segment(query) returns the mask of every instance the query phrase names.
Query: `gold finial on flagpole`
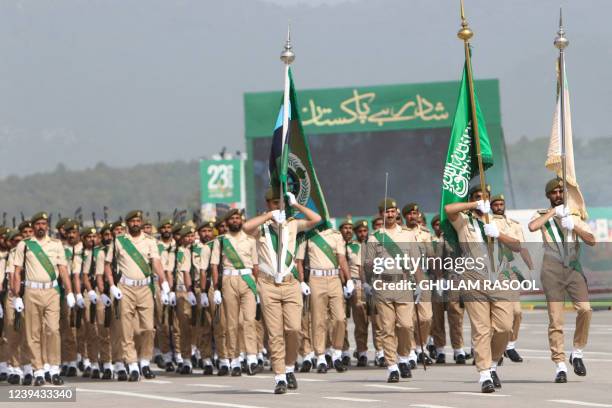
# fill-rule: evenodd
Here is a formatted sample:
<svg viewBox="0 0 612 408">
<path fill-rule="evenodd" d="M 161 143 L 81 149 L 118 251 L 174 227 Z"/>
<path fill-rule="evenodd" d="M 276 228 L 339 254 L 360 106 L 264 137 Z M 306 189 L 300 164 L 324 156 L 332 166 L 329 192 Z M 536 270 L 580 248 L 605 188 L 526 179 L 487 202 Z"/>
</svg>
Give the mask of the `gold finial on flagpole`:
<svg viewBox="0 0 612 408">
<path fill-rule="evenodd" d="M 291 24 L 288 24 L 287 35 L 287 39 L 285 44 L 284 49 L 281 54 L 280 58 L 285 64 L 290 65 L 295 59 L 295 54 L 292 48 L 291 40 L 290 25 Z"/>
<path fill-rule="evenodd" d="M 562 8 L 560 9 L 559 26 L 559 30 L 555 39 L 554 42 L 555 47 L 559 49 L 560 51 L 564 50 L 568 45 L 569 47 L 569 40 L 565 37 L 565 33 L 563 25 L 563 23 Z"/>
<path fill-rule="evenodd" d="M 460 1 L 461 13 L 461 21 L 462 19 L 461 25 L 462 27 L 457 34 L 458 37 L 465 42 L 467 42 L 472 38 L 474 34 L 472 30 L 471 30 L 467 21 L 465 17 L 464 6 L 464 1 L 462 0 Z"/>
</svg>

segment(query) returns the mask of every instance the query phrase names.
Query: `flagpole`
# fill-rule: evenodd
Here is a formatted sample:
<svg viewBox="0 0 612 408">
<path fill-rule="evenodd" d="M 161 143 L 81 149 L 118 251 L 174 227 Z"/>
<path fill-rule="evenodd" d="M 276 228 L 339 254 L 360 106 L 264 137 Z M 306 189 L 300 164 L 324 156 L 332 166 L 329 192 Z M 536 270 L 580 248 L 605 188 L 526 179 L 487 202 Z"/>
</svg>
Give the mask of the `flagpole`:
<svg viewBox="0 0 612 408">
<path fill-rule="evenodd" d="M 281 212 L 285 210 L 285 199 L 283 195 L 287 188 L 287 180 L 284 180 L 280 173 L 282 170 L 286 145 L 286 139 L 288 132 L 289 122 L 290 86 L 289 71 L 291 63 L 295 60 L 295 54 L 292 49 L 290 33 L 290 27 L 288 24 L 287 33 L 287 39 L 283 50 L 280 57 L 281 61 L 285 64 L 285 80 L 284 87 L 283 110 L 282 138 L 281 151 L 281 162 L 278 167 L 280 184 L 279 188 L 280 208 Z M 282 261 L 283 245 L 282 222 L 279 226 L 277 260 L 277 270 L 278 274 L 282 274 Z"/>
<path fill-rule="evenodd" d="M 569 46 L 569 41 L 565 36 L 565 32 L 563 26 L 562 13 L 562 9 L 560 9 L 559 24 L 559 30 L 553 44 L 559 51 L 559 82 L 560 82 L 558 90 L 560 99 L 559 98 L 560 106 L 559 118 L 560 128 L 560 139 L 562 179 L 563 204 L 564 208 L 567 206 L 567 193 L 566 170 L 566 140 L 565 136 L 566 132 L 565 115 L 565 72 L 564 51 L 567 46 Z M 564 252 L 563 255 L 563 260 L 564 266 L 568 266 L 567 248 L 567 239 L 563 241 Z"/>
<path fill-rule="evenodd" d="M 471 115 L 472 131 L 475 142 L 479 173 L 480 187 L 483 194 L 483 199 L 489 199 L 490 192 L 487 190 L 483 163 L 482 158 L 476 106 L 472 70 L 470 48 L 470 40 L 474 34 L 469 25 L 465 17 L 464 6 L 464 1 L 461 0 L 461 28 L 457 34 L 458 38 L 464 41 L 464 47 L 469 94 Z M 487 236 L 487 245 L 491 264 L 494 273 L 493 242 L 491 238 Z M 490 221 L 489 214 L 485 213 L 484 218 L 487 225 Z M 489 275 L 492 274 L 490 270 Z"/>
</svg>

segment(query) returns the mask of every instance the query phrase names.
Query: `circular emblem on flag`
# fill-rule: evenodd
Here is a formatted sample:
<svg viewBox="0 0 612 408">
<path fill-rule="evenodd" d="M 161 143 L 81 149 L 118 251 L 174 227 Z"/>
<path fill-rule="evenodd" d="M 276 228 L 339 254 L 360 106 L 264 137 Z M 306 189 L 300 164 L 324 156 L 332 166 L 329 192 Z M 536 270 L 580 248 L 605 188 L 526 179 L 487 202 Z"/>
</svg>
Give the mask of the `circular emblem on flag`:
<svg viewBox="0 0 612 408">
<path fill-rule="evenodd" d="M 290 152 L 288 159 L 288 188 L 295 196 L 298 202 L 302 205 L 306 205 L 310 196 L 311 184 L 309 176 L 306 168 L 298 156 Z"/>
</svg>

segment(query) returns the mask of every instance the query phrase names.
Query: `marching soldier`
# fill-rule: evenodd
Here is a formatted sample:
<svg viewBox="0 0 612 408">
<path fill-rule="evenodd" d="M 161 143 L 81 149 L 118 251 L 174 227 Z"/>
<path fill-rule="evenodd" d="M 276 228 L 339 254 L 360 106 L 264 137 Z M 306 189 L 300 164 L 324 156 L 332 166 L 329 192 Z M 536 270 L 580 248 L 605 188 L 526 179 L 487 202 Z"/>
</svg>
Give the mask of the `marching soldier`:
<svg viewBox="0 0 612 408">
<path fill-rule="evenodd" d="M 112 224 L 104 224 L 100 230 L 101 240 L 101 246 L 97 252 L 94 249 L 93 259 L 95 266 L 95 271 L 97 288 L 97 292 L 99 299 L 97 303 L 97 315 L 96 320 L 99 345 L 99 359 L 102 364 L 102 380 L 111 380 L 113 377 L 113 359 L 117 362 L 122 359 L 122 354 L 120 346 L 115 345 L 113 350 L 113 342 L 117 345 L 117 341 L 111 339 L 111 329 L 115 320 L 113 317 L 113 308 L 111 298 L 109 281 L 105 281 L 104 269 L 105 259 L 107 254 L 113 241 Z M 115 329 L 113 332 L 114 337 L 120 338 L 120 325 L 115 323 Z"/>
<path fill-rule="evenodd" d="M 507 234 L 519 240 L 521 245 L 520 254 L 527 267 L 531 270 L 533 269 L 533 263 L 528 250 L 523 244 L 525 241 L 522 227 L 519 222 L 506 217 L 505 212 L 505 199 L 502 193 L 491 197 L 491 209 L 493 214 L 493 218 L 500 223 Z M 505 351 L 504 355 L 514 362 L 522 362 L 523 360 L 516 349 L 516 343 L 522 318 L 522 313 L 520 300 L 520 293 L 516 293 L 519 298 L 513 302 L 513 324 L 512 333 Z M 514 259 L 514 253 L 505 246 L 501 246 L 499 250 L 499 257 L 501 258 L 502 272 L 507 279 L 523 281 L 525 279 L 517 266 L 513 265 Z"/>
<path fill-rule="evenodd" d="M 540 230 L 544 241 L 544 251 L 542 269 L 540 277 L 546 297 L 549 320 L 548 334 L 552 360 L 556 365 L 555 383 L 567 383 L 567 368 L 565 362 L 563 325 L 564 321 L 564 293 L 569 295 L 577 312 L 576 325 L 573 341 L 573 349 L 569 361 L 576 375 L 585 376 L 586 370 L 583 360 L 583 350 L 587 343 L 592 311 L 588 297 L 588 286 L 579 260 L 580 240 L 590 246 L 595 246 L 596 240 L 589 226 L 571 209 L 563 205 L 563 180 L 556 178 L 546 183 L 545 192 L 550 202 L 550 208 L 538 211 L 529 225 L 529 230 L 533 232 Z"/>
<path fill-rule="evenodd" d="M 0 226 L 0 328 L 4 328 L 5 303 L 8 287 L 6 269 L 7 260 L 9 255 L 9 244 L 7 243 L 6 234 L 7 230 L 4 226 Z M 6 381 L 9 373 L 8 362 L 10 355 L 9 350 L 7 347 L 6 330 L 2 330 L 2 334 L 0 336 L 0 382 Z"/>
<path fill-rule="evenodd" d="M 479 382 L 483 393 L 492 393 L 497 388 L 501 388 L 501 382 L 497 373 L 497 363 L 504 353 L 512 329 L 513 309 L 508 294 L 501 291 L 486 291 L 482 288 L 463 292 L 466 308 L 471 322 L 475 364 L 480 376 Z M 478 281 L 483 282 L 488 276 L 495 277 L 491 266 L 492 262 L 491 257 L 487 252 L 487 237 L 498 240 L 513 251 L 518 251 L 521 243 L 516 239 L 502 232 L 495 221 L 485 224 L 485 214 L 490 213 L 490 202 L 479 187 L 472 187 L 468 193 L 470 202 L 461 202 L 445 205 L 445 211 L 452 225 L 457 232 L 460 245 L 465 258 L 469 257 L 474 260 L 474 269 L 465 271 L 461 276 L 464 281 Z"/>
<path fill-rule="evenodd" d="M 155 278 L 155 308 L 157 311 L 155 325 L 156 330 L 155 337 L 157 348 L 161 356 L 161 363 L 157 357 L 158 366 L 165 369 L 168 372 L 174 372 L 173 358 L 169 332 L 169 323 L 163 313 L 164 309 L 161 300 L 161 289 L 159 285 L 159 281 Z M 173 220 L 170 218 L 160 220 L 158 227 L 158 231 L 160 235 L 157 245 L 166 280 L 171 272 L 172 265 L 168 265 L 170 258 L 170 254 L 174 252 L 176 244 L 172 236 Z"/>
<path fill-rule="evenodd" d="M 105 260 L 105 275 L 110 284 L 110 291 L 115 299 L 120 301 L 121 340 L 124 356 L 124 360 L 128 363 L 129 381 L 138 381 L 140 377 L 139 370 L 145 378 L 150 379 L 155 377 L 149 366 L 154 342 L 154 329 L 153 316 L 154 302 L 152 293 L 154 289 L 152 274 L 156 274 L 159 278 L 160 286 L 162 290 L 162 302 L 167 305 L 170 288 L 164 277 L 155 240 L 141 231 L 142 211 L 137 210 L 129 212 L 125 218 L 129 233 L 116 236 Z M 138 359 L 134 340 L 136 327 L 140 328 L 140 337 L 142 342 L 140 363 Z M 117 265 L 117 272 L 120 277 L 118 282 L 115 281 L 111 267 L 114 259 Z"/>
<path fill-rule="evenodd" d="M 17 246 L 13 262 L 15 269 L 11 289 L 15 298 L 13 304 L 16 313 L 21 313 L 25 311 L 25 328 L 26 342 L 32 357 L 31 361 L 34 372 L 34 385 L 40 386 L 44 384 L 44 364 L 41 343 L 41 334 L 45 332 L 47 356 L 50 367 L 51 382 L 55 385 L 62 385 L 63 381 L 59 375 L 60 353 L 60 334 L 59 330 L 60 312 L 60 287 L 58 281 L 58 272 L 62 281 L 67 306 L 72 309 L 76 303 L 75 297 L 72 291 L 72 284 L 66 268 L 67 262 L 61 242 L 48 236 L 48 215 L 44 211 L 34 215 L 31 219 L 35 235 L 29 239 L 21 241 Z M 25 287 L 23 299 L 19 291 L 23 281 Z M 25 274 L 25 281 L 21 276 Z"/>
<path fill-rule="evenodd" d="M 193 244 L 191 250 L 193 267 L 199 275 L 199 296 L 200 302 L 197 310 L 200 317 L 196 327 L 192 341 L 198 351 L 201 360 L 200 365 L 203 370 L 203 375 L 213 375 L 213 319 L 214 313 L 211 306 L 212 303 L 210 295 L 211 283 L 210 262 L 214 236 L 214 223 L 210 221 L 206 221 L 198 224 L 197 231 L 199 240 Z"/>
<path fill-rule="evenodd" d="M 437 290 L 432 293 L 433 298 L 432 307 L 432 324 L 431 333 L 436 353 L 436 364 L 444 364 L 446 360 L 444 348 L 446 344 L 445 317 L 445 310 L 447 315 L 451 345 L 453 349 L 453 357 L 456 364 L 466 364 L 466 355 L 464 350 L 463 331 L 463 324 L 464 310 L 457 291 L 449 291 Z M 434 256 L 441 259 L 443 263 L 452 256 L 453 250 L 445 238 L 440 225 L 440 218 L 438 214 L 431 220 L 431 225 L 434 232 L 432 239 L 432 244 L 434 252 Z M 434 270 L 437 281 L 442 284 L 446 281 L 459 279 L 458 275 L 452 271 L 444 270 Z"/>
<path fill-rule="evenodd" d="M 228 354 L 231 359 L 230 367 L 232 376 L 241 376 L 241 369 L 239 355 L 239 335 L 238 324 L 242 315 L 247 359 L 247 368 L 249 376 L 257 373 L 257 343 L 255 322 L 257 298 L 256 280 L 258 260 L 255 240 L 242 230 L 243 220 L 240 211 L 232 208 L 225 216 L 227 226 L 229 231 L 215 240 L 211 258 L 211 265 L 214 288 L 214 304 L 219 305 L 223 302 L 227 322 L 227 336 Z"/>
<path fill-rule="evenodd" d="M 328 368 L 325 356 L 325 349 L 328 325 L 332 328 L 332 363 L 337 372 L 346 372 L 346 367 L 341 360 L 341 351 L 343 347 L 346 321 L 343 296 L 348 299 L 353 295 L 354 287 L 346 260 L 346 251 L 342 235 L 329 227 L 321 231 L 314 229 L 308 233 L 307 239 L 299 245 L 298 252 L 296 257 L 298 271 L 302 277 L 306 258 L 310 269 L 309 284 L 302 282 L 302 293 L 306 296 L 310 296 L 310 315 L 312 327 L 312 341 L 317 360 L 317 373 L 326 373 Z M 343 290 L 343 282 L 346 282 Z M 328 319 L 328 310 L 330 315 Z"/>
<path fill-rule="evenodd" d="M 362 257 L 362 246 L 360 242 L 353 239 L 353 234 L 358 224 L 354 226 L 351 218 L 346 218 L 339 227 L 339 229 L 345 242 L 346 257 L 350 272 L 351 278 L 354 282 L 355 292 L 353 296 L 346 301 L 350 304 L 354 325 L 354 335 L 356 346 L 355 352 L 358 360 L 357 367 L 363 367 L 367 366 L 367 349 L 368 327 L 368 318 L 366 304 L 366 299 L 361 278 L 362 276 L 362 267 L 361 263 Z M 345 338 L 345 343 L 349 340 Z M 365 225 L 367 230 L 367 221 Z"/>
<path fill-rule="evenodd" d="M 308 208 L 299 204 L 291 193 L 287 194 L 289 205 L 304 215 L 305 219 L 290 218 L 286 220 L 284 211 L 280 211 L 280 195 L 270 188 L 266 193 L 267 212 L 246 222 L 243 230 L 256 239 L 259 264 L 258 287 L 261 298 L 263 317 L 268 334 L 272 369 L 275 375 L 275 394 L 284 394 L 287 389 L 297 389 L 298 385 L 294 372 L 298 351 L 298 343 L 301 326 L 302 300 L 299 275 L 294 261 L 297 248 L 297 235 L 316 226 L 321 220 L 320 216 Z M 281 265 L 279 270 L 279 254 Z"/>
<path fill-rule="evenodd" d="M 429 336 L 432 320 L 431 290 L 425 290 L 421 292 L 420 300 L 415 306 L 418 310 L 420 325 L 417 325 L 416 316 L 416 311 L 414 315 L 414 330 L 409 334 L 410 350 L 409 361 L 412 368 L 416 368 L 417 361 L 429 365 L 433 363 L 429 356 L 422 349 L 422 345 Z M 421 255 L 427 259 L 433 257 L 433 248 L 431 244 L 431 234 L 428 229 L 420 224 L 422 217 L 418 204 L 414 203 L 408 203 L 402 210 L 402 215 L 406 221 L 406 225 L 404 228 L 414 234 Z M 401 337 L 398 341 L 402 342 Z M 423 272 L 428 274 L 428 271 Z"/>
<path fill-rule="evenodd" d="M 215 346 L 216 360 L 216 364 L 218 368 L 217 376 L 224 376 L 229 375 L 230 371 L 229 340 L 227 329 L 227 321 L 224 303 L 217 304 L 214 300 L 215 295 L 214 293 L 217 289 L 215 285 L 211 284 L 209 295 L 209 301 L 211 309 L 211 313 L 214 317 L 213 324 L 213 334 Z M 227 223 L 225 217 L 221 217 L 215 224 L 218 233 L 217 236 L 218 239 L 227 232 Z M 209 259 L 210 279 L 212 284 L 212 266 Z M 212 241 L 213 247 L 215 241 Z M 211 257 L 212 255 L 212 247 L 211 249 Z"/>
<path fill-rule="evenodd" d="M 384 285 L 403 283 L 410 277 L 406 274 L 415 275 L 417 283 L 422 279 L 422 273 L 419 269 L 415 270 L 409 270 L 398 265 L 379 271 L 374 270 L 376 259 L 395 258 L 407 255 L 413 259 L 418 259 L 420 255 L 417 247 L 413 244 L 415 240 L 414 234 L 402 228 L 397 222 L 397 205 L 395 200 L 388 198 L 379 203 L 378 209 L 384 220 L 383 226 L 369 237 L 366 250 L 365 269 L 366 279 L 368 283 L 367 291 L 373 293 L 382 333 L 383 349 L 389 375 L 386 382 L 393 383 L 399 382 L 399 378 L 411 378 L 408 356 L 409 352 L 408 335 L 413 328 L 414 298 L 413 290 L 391 290 Z M 398 339 L 405 339 L 403 344 L 399 344 Z"/>
</svg>

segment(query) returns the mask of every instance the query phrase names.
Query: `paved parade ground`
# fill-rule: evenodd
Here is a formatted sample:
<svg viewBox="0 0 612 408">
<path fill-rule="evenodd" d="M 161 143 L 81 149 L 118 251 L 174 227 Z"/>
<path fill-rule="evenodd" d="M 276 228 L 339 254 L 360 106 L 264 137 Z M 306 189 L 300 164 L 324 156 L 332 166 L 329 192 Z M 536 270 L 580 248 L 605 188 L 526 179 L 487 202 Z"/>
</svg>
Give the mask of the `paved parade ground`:
<svg viewBox="0 0 612 408">
<path fill-rule="evenodd" d="M 413 373 L 413 378 L 393 385 L 386 383 L 386 370 L 375 367 L 359 368 L 352 366 L 348 372 L 340 374 L 332 370 L 325 374 L 297 374 L 299 389 L 284 395 L 273 395 L 273 376 L 269 369 L 255 376 L 228 377 L 202 376 L 200 369 L 192 376 L 169 374 L 156 370 L 156 380 L 143 380 L 136 384 L 74 378 L 66 378 L 66 386 L 76 387 L 77 401 L 81 406 L 106 408 L 142 405 L 171 406 L 187 404 L 197 406 L 248 408 L 262 407 L 379 407 L 386 406 L 431 408 L 454 407 L 459 408 L 536 406 L 541 408 L 552 407 L 612 407 L 612 379 L 609 368 L 612 364 L 612 311 L 594 311 L 588 347 L 585 354 L 587 377 L 577 377 L 570 368 L 567 384 L 556 384 L 552 382 L 555 372 L 547 348 L 547 316 L 545 310 L 524 311 L 520 335 L 517 347 L 525 361 L 521 363 L 513 363 L 506 359 L 498 371 L 504 387 L 492 394 L 481 394 L 477 374 L 470 360 L 466 366 L 451 364 L 430 366 L 425 373 L 420 365 Z M 574 313 L 566 313 L 566 351 L 571 343 Z M 74 403 L 53 403 L 53 407 L 74 406 Z M 40 403 L 23 403 L 15 406 L 24 407 L 30 405 L 40 407 Z M 468 319 L 466 315 L 464 330 L 469 337 Z M 447 361 L 453 359 L 447 349 Z M 0 388 L 9 386 L 4 382 Z"/>
</svg>

